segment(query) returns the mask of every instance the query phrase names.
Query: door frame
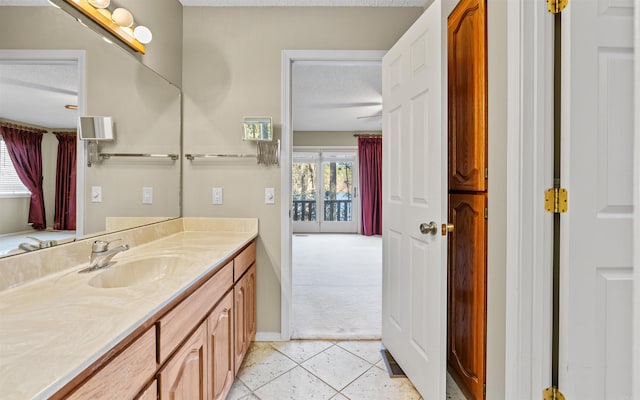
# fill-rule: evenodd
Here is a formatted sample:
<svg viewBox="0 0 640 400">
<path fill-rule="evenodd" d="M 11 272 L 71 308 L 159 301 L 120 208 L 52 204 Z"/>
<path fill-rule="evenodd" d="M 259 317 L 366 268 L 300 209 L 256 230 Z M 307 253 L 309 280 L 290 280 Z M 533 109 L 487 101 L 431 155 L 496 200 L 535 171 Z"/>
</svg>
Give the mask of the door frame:
<svg viewBox="0 0 640 400">
<path fill-rule="evenodd" d="M 291 175 L 293 139 L 292 118 L 292 66 L 295 61 L 373 62 L 382 62 L 382 57 L 386 54 L 387 50 L 283 50 L 281 54 L 281 153 L 280 157 L 281 175 L 281 199 L 291 199 Z M 280 268 L 281 298 L 281 326 L 280 339 L 284 341 L 291 340 L 291 325 L 293 312 L 292 305 L 292 223 L 290 201 L 281 201 L 281 264 Z"/>
<path fill-rule="evenodd" d="M 633 306 L 634 304 L 633 327 L 634 331 L 632 337 L 636 338 L 640 337 L 640 242 L 640 195 L 640 114 L 635 112 L 634 143 L 634 153 L 635 157 L 634 174 L 634 184 L 636 185 L 634 193 L 634 227 L 633 234 L 635 238 L 634 243 L 634 258 L 633 263 L 634 269 Z M 634 99 L 636 106 L 640 103 L 640 50 L 640 10 L 640 0 L 634 0 L 634 49 Z M 640 342 L 633 343 L 632 367 L 634 375 L 631 376 L 637 376 L 640 371 Z M 640 399 L 640 380 L 634 378 L 632 390 L 633 395 L 636 400 Z"/>
<path fill-rule="evenodd" d="M 507 168 L 506 285 L 505 398 L 538 399 L 543 389 L 551 385 L 551 319 L 552 217 L 543 211 L 542 195 L 547 188 L 553 187 L 552 159 L 553 155 L 553 16 L 546 11 L 545 3 L 516 0 L 507 4 L 507 85 L 508 109 Z"/>
<path fill-rule="evenodd" d="M 505 398 L 538 399 L 542 389 L 551 386 L 551 247 L 551 215 L 541 211 L 542 193 L 552 186 L 552 171 L 553 149 L 552 145 L 553 103 L 553 39 L 552 34 L 553 16 L 546 11 L 545 4 L 526 0 L 514 0 L 507 3 L 508 72 L 507 76 L 508 104 L 507 193 L 507 244 L 505 374 Z M 640 238 L 640 141 L 640 115 L 636 114 L 634 139 L 635 147 L 634 235 Z M 640 283 L 640 241 L 634 240 L 634 338 L 640 334 Z M 634 0 L 635 49 L 640 48 L 640 0 Z M 634 54 L 635 70 L 635 101 L 640 105 L 640 54 L 636 50 Z M 640 371 L 640 343 L 633 343 L 633 370 Z M 635 381 L 633 389 L 634 399 L 640 399 L 640 382 Z"/>
</svg>

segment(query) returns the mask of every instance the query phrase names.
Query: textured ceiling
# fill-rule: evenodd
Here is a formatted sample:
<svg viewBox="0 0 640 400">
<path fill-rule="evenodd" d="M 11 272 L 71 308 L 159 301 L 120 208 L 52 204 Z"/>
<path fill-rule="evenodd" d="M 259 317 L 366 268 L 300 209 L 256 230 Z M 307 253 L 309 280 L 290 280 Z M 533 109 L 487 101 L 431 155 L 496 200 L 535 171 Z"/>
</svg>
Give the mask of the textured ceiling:
<svg viewBox="0 0 640 400">
<path fill-rule="evenodd" d="M 377 131 L 381 130 L 381 119 L 380 114 L 382 110 L 381 81 L 381 67 L 379 63 L 307 62 L 295 62 L 293 66 L 292 84 L 293 100 L 292 116 L 293 120 L 293 130 L 298 131 Z"/>
<path fill-rule="evenodd" d="M 0 60 L 0 118 L 6 119 L 49 128 L 71 128 L 76 126 L 78 111 L 64 109 L 67 104 L 77 105 L 78 99 L 78 77 L 76 64 L 55 62 L 50 64 L 45 61 L 35 64 L 34 62 L 4 61 Z"/>
<path fill-rule="evenodd" d="M 216 6 L 220 7 L 243 6 L 317 6 L 338 7 L 342 6 L 353 7 L 423 7 L 427 0 L 180 0 L 184 6 Z"/>
<path fill-rule="evenodd" d="M 216 6 L 221 7 L 244 6 L 250 7 L 269 6 L 317 6 L 338 7 L 342 6 L 353 7 L 424 7 L 426 0 L 179 0 L 185 6 Z M 41 6 L 49 4 L 47 0 L 0 0 L 0 6 L 10 6 L 14 5 L 21 6 Z"/>
</svg>

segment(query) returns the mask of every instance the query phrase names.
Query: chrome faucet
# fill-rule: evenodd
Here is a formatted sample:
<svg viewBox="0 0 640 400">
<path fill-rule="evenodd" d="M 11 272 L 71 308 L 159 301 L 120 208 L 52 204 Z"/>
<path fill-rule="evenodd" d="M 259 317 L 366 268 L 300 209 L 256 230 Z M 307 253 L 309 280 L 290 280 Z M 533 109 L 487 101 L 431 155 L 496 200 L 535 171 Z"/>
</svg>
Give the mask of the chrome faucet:
<svg viewBox="0 0 640 400">
<path fill-rule="evenodd" d="M 96 239 L 92 245 L 92 252 L 90 258 L 90 263 L 88 267 L 78 272 L 88 272 L 108 267 L 111 260 L 116 254 L 129 249 L 129 245 L 125 244 L 114 248 L 109 249 L 109 245 L 113 242 L 123 240 L 122 239 L 118 239 L 109 242 Z"/>
</svg>

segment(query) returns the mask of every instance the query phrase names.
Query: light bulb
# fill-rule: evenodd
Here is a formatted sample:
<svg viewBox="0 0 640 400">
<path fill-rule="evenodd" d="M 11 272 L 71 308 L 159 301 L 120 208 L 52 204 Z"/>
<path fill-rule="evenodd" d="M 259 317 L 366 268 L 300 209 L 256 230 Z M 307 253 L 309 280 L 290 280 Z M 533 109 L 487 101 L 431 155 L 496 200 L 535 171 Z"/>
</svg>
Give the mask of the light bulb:
<svg viewBox="0 0 640 400">
<path fill-rule="evenodd" d="M 89 4 L 98 9 L 103 9 L 108 7 L 110 3 L 110 0 L 88 0 Z"/>
<path fill-rule="evenodd" d="M 119 25 L 125 27 L 132 27 L 134 20 L 132 15 L 127 9 L 121 8 L 116 8 L 112 13 L 112 20 Z"/>
<path fill-rule="evenodd" d="M 147 27 L 140 25 L 141 26 L 137 26 L 134 30 L 134 37 L 140 42 L 144 44 L 149 44 L 152 40 L 152 32 Z"/>
</svg>

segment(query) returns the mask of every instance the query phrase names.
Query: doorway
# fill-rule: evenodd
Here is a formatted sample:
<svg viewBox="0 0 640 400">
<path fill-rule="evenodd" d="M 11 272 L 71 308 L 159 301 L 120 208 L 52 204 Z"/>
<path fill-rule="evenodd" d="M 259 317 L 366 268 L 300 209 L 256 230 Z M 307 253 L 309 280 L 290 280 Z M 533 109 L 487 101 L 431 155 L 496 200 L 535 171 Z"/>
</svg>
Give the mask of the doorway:
<svg viewBox="0 0 640 400">
<path fill-rule="evenodd" d="M 379 132 L 381 128 L 381 65 L 379 60 L 358 61 L 324 60 L 294 61 L 291 72 L 292 142 L 290 185 L 290 212 L 293 236 L 291 240 L 292 264 L 292 339 L 379 339 L 381 314 L 381 237 L 360 237 L 360 213 L 358 151 L 358 139 L 354 132 Z"/>
</svg>

